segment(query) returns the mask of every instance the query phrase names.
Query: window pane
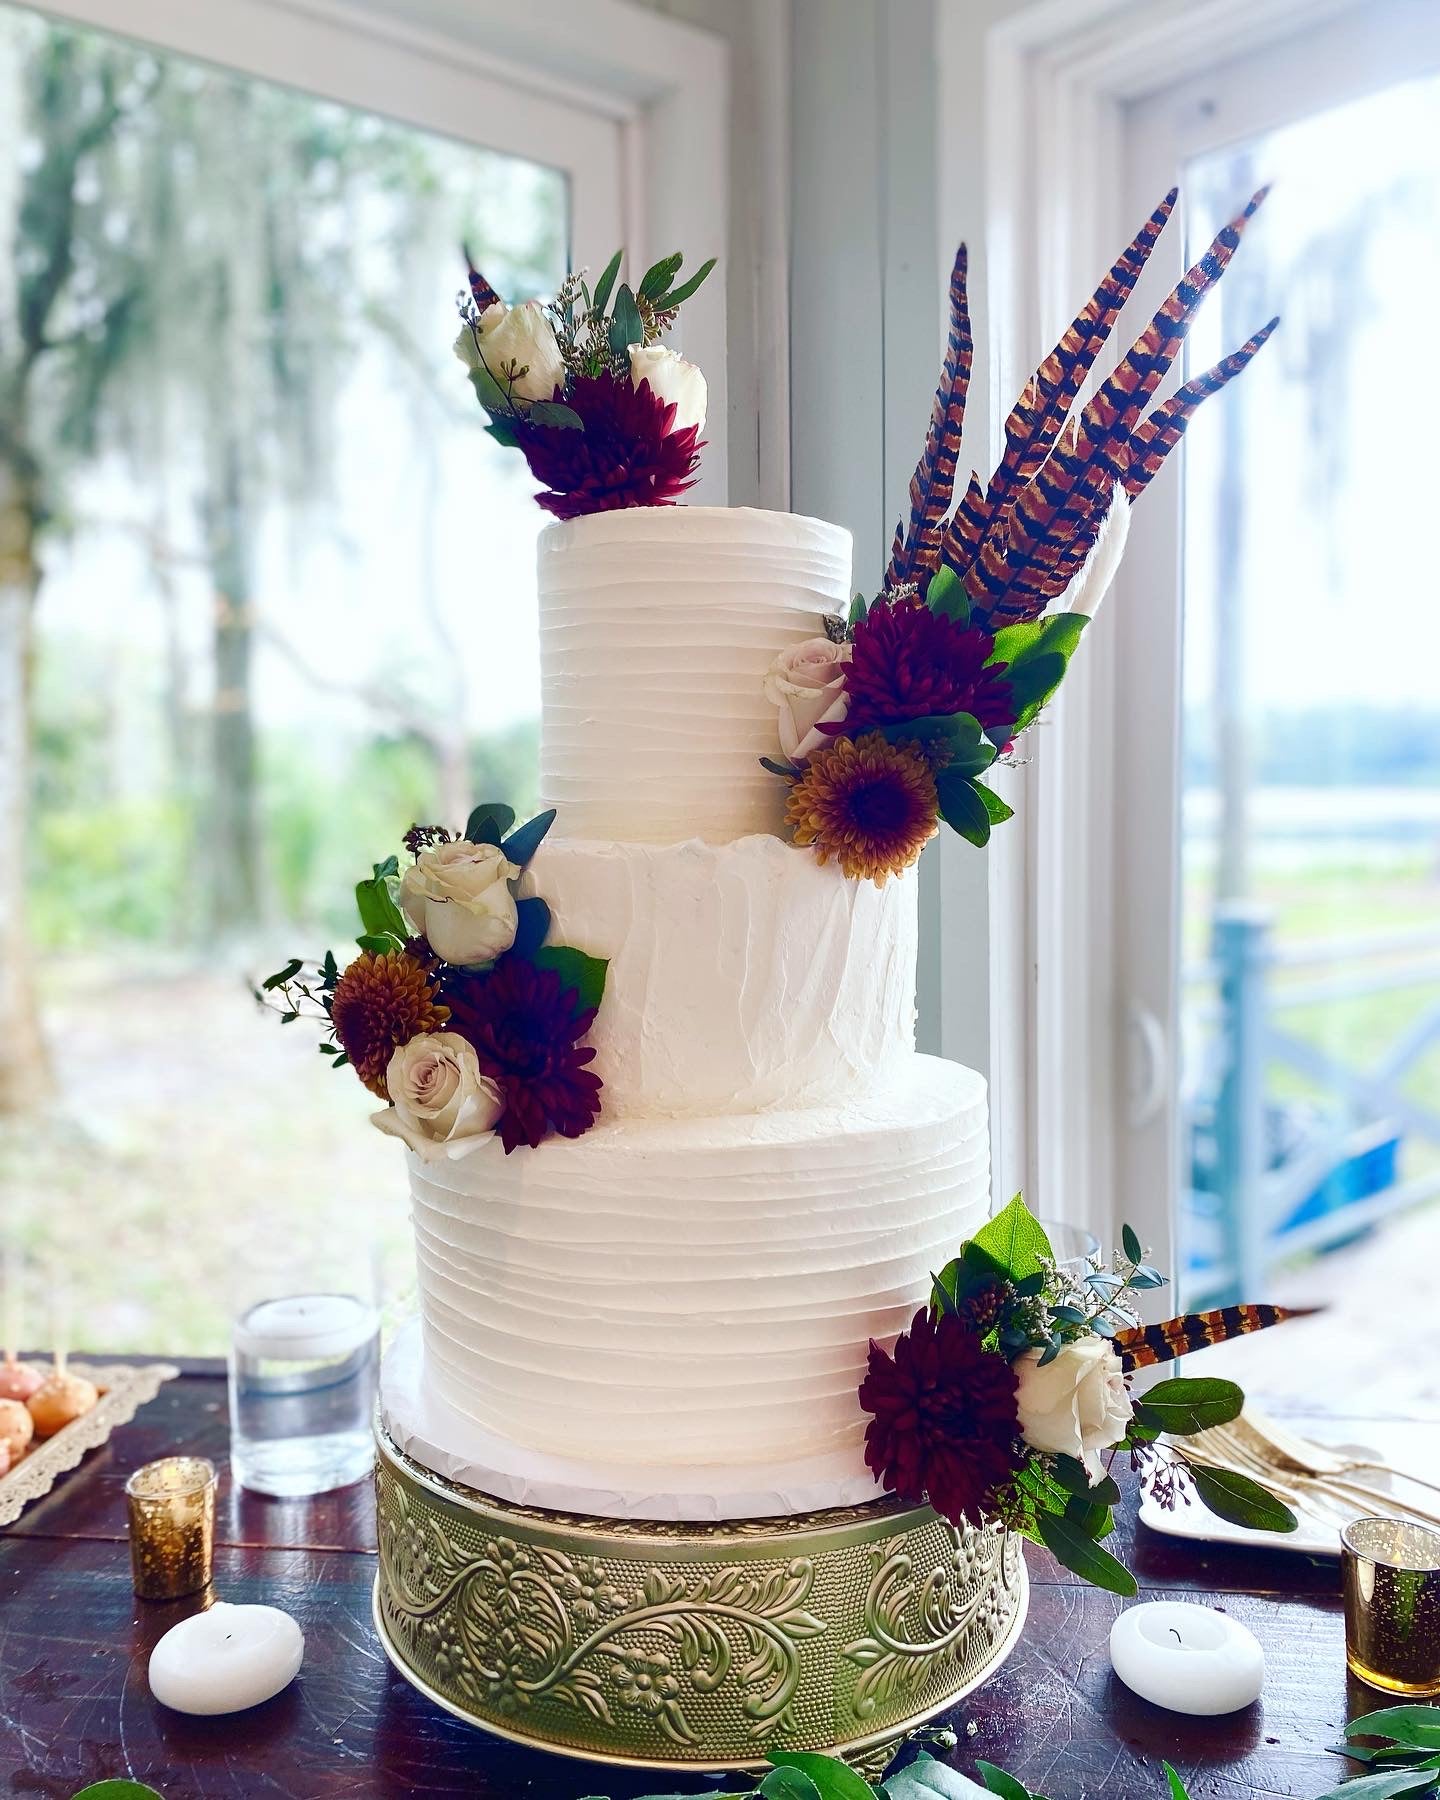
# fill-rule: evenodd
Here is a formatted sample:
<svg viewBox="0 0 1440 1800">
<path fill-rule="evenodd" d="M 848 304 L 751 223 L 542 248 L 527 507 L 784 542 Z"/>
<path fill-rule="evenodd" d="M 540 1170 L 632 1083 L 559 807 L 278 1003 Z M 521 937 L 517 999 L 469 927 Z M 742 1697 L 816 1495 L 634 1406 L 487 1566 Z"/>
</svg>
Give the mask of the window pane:
<svg viewBox="0 0 1440 1800">
<path fill-rule="evenodd" d="M 1196 330 L 1190 370 L 1204 368 L 1276 310 L 1285 316 L 1274 343 L 1189 433 L 1185 477 L 1185 661 L 1182 1017 L 1189 1190 L 1181 1220 L 1188 1305 L 1261 1297 L 1334 1308 L 1299 1359 L 1282 1334 L 1234 1348 L 1246 1387 L 1328 1403 L 1362 1395 L 1382 1369 L 1388 1406 L 1437 1402 L 1437 1358 L 1417 1349 L 1432 1310 L 1413 1272 L 1434 1267 L 1440 1238 L 1440 617 L 1427 529 L 1440 485 L 1440 451 L 1426 415 L 1419 350 L 1440 271 L 1440 81 L 1406 84 L 1196 162 L 1186 177 L 1197 249 L 1261 180 L 1276 184 L 1264 212 Z"/>
<path fill-rule="evenodd" d="M 353 885 L 414 820 L 460 825 L 476 798 L 534 802 L 538 695 L 533 542 L 542 523 L 521 460 L 491 442 L 451 345 L 466 245 L 502 292 L 552 289 L 565 269 L 569 198 L 561 173 L 0 6 L 0 180 L 0 224 L 19 282 L 0 277 L 0 381 L 17 437 L 0 458 L 7 616 L 0 655 L 19 668 L 18 593 L 34 583 L 28 818 L 5 802 L 28 842 L 29 945 L 10 920 L 0 944 L 9 1063 L 0 1090 L 31 1110 L 0 1129 L 6 1229 L 70 1272 L 79 1340 L 94 1349 L 221 1349 L 233 1269 L 280 1247 L 302 1265 L 309 1246 L 380 1239 L 398 1272 L 409 1267 L 402 1166 L 394 1144 L 363 1127 L 371 1098 L 317 1055 L 315 1030 L 259 1013 L 246 981 L 323 944 L 353 954 Z M 27 1044 L 22 1015 L 33 996 L 43 1046 Z"/>
</svg>

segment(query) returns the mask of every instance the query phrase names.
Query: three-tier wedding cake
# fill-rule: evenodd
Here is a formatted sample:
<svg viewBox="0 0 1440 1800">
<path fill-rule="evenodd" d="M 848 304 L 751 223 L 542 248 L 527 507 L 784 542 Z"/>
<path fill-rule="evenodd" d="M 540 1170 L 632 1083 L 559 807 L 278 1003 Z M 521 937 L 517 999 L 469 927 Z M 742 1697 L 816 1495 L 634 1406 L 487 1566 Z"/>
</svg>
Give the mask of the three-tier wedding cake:
<svg viewBox="0 0 1440 1800">
<path fill-rule="evenodd" d="M 783 791 L 759 760 L 776 749 L 776 716 L 762 683 L 779 653 L 815 637 L 822 616 L 843 618 L 850 594 L 850 533 L 817 520 L 745 509 L 632 508 L 550 525 L 539 542 L 543 797 L 558 817 L 527 878 L 548 899 L 559 935 L 610 961 L 604 1001 L 591 1032 L 605 1109 L 594 1130 L 508 1157 L 494 1139 L 460 1161 L 411 1161 L 427 1387 L 456 1413 L 492 1434 L 506 1474 L 525 1472 L 527 1451 L 630 1471 L 633 1496 L 676 1487 L 679 1465 L 784 1466 L 792 1483 L 817 1455 L 849 1499 L 869 1490 L 856 1395 L 870 1338 L 893 1339 L 928 1293 L 931 1277 L 989 1209 L 985 1085 L 976 1073 L 915 1051 L 916 871 L 880 885 L 847 877 L 780 837 Z M 772 1480 L 742 1484 L 771 1498 L 741 1510 L 783 1503 Z"/>
</svg>

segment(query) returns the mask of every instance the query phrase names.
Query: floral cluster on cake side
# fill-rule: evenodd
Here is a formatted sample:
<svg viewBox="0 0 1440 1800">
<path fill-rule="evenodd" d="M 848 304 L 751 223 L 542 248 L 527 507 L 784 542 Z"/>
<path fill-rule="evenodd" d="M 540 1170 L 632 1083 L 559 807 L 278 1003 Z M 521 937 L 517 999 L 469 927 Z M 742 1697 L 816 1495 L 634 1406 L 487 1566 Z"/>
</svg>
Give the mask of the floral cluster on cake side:
<svg viewBox="0 0 1440 1800">
<path fill-rule="evenodd" d="M 591 290 L 583 274 L 569 273 L 552 301 L 533 299 L 509 306 L 473 265 L 460 300 L 461 328 L 455 346 L 490 422 L 485 430 L 503 445 L 520 449 L 541 488 L 537 504 L 560 520 L 620 508 L 674 504 L 695 482 L 707 403 L 707 384 L 700 370 L 661 343 L 683 304 L 696 292 L 715 265 L 712 258 L 681 283 L 682 254 L 674 253 L 653 264 L 635 288 L 618 280 L 623 253 L 618 250 Z"/>
<path fill-rule="evenodd" d="M 538 1145 L 551 1134 L 578 1138 L 600 1114 L 601 1079 L 589 1068 L 596 1052 L 584 1042 L 603 997 L 608 963 L 579 949 L 548 941 L 552 914 L 543 897 L 519 892 L 527 867 L 556 816 L 552 808 L 518 827 L 509 805 L 485 802 L 472 810 L 462 835 L 441 826 L 412 826 L 403 843 L 412 860 L 403 870 L 394 854 L 356 885 L 361 952 L 342 969 L 332 950 L 315 962 L 294 958 L 255 989 L 257 1000 L 279 1012 L 285 1024 L 309 1017 L 328 1028 L 320 1049 L 337 1069 L 349 1065 L 371 1093 L 387 1104 L 373 1122 L 426 1158 L 459 1158 L 494 1138 L 509 1152 Z"/>
<path fill-rule="evenodd" d="M 1109 1467 L 1118 1454 L 1150 1468 L 1151 1490 L 1162 1505 L 1188 1504 L 1192 1492 L 1219 1516 L 1251 1528 L 1284 1532 L 1296 1529 L 1295 1515 L 1261 1484 L 1243 1475 L 1215 1469 L 1174 1442 L 1239 1417 L 1245 1398 L 1237 1384 L 1213 1378 L 1164 1380 L 1135 1399 L 1129 1389 L 1134 1372 L 1283 1320 L 1291 1314 L 1274 1306 L 1239 1305 L 1143 1328 L 1133 1305 L 1138 1293 L 1164 1286 L 1164 1276 L 1142 1260 L 1142 1246 L 1129 1226 L 1110 1267 L 1060 1265 L 1041 1226 L 1018 1195 L 933 1279 L 931 1297 L 890 1351 L 873 1341 L 858 1400 L 869 1417 L 866 1462 L 886 1489 L 909 1503 L 927 1503 L 956 1526 L 998 1519 L 1049 1549 L 1060 1562 L 1093 1583 L 1123 1593 L 1136 1592 L 1134 1578 L 1102 1545 L 1121 1495 Z M 1170 1439 L 1162 1459 L 1154 1447 L 1163 1432 Z"/>
<path fill-rule="evenodd" d="M 1221 277 L 1264 193 L 1257 194 L 1174 289 L 1134 345 L 1077 415 L 1071 412 L 1173 209 L 1173 189 L 1151 215 L 1024 389 L 1006 421 L 1004 454 L 987 484 L 973 473 L 957 506 L 954 495 L 973 346 L 966 293 L 966 252 L 962 245 L 950 281 L 950 334 L 924 449 L 909 487 L 910 512 L 897 528 L 881 591 L 872 603 L 857 595 L 848 620 L 823 619 L 824 633 L 783 652 L 766 676 L 766 693 L 778 709 L 780 759 L 761 759 L 790 786 L 787 815 L 795 841 L 852 876 L 881 882 L 911 866 L 942 821 L 979 847 L 1013 810 L 982 776 L 1008 758 L 1056 692 L 1085 629 L 1111 583 L 1125 545 L 1131 508 L 1183 434 L 1197 407 L 1242 371 L 1279 323 L 1272 319 L 1238 350 L 1152 408 L 1152 398 L 1179 351 L 1199 305 Z"/>
</svg>

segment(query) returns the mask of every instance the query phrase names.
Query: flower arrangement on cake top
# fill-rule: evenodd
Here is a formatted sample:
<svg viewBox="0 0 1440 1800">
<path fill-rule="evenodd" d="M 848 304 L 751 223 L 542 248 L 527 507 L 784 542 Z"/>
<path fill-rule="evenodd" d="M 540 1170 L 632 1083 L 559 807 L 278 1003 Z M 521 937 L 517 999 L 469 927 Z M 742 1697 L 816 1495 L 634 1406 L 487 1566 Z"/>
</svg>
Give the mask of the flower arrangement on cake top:
<svg viewBox="0 0 1440 1800">
<path fill-rule="evenodd" d="M 551 912 L 541 897 L 517 892 L 526 868 L 556 817 L 552 809 L 516 828 L 514 809 L 497 802 L 474 807 L 461 837 L 442 826 L 413 826 L 403 840 L 412 860 L 402 872 L 393 854 L 356 885 L 361 951 L 342 971 L 332 950 L 312 964 L 296 958 L 265 979 L 254 995 L 289 1023 L 310 1017 L 329 1028 L 320 1048 L 336 1068 L 350 1065 L 370 1092 L 388 1104 L 373 1121 L 426 1158 L 458 1158 L 496 1136 L 507 1154 L 522 1144 L 534 1148 L 552 1133 L 578 1138 L 598 1117 L 602 1083 L 588 1066 L 596 1053 L 583 1042 L 603 996 L 608 963 L 575 948 L 548 942 Z"/>
<path fill-rule="evenodd" d="M 1135 1466 L 1151 1463 L 1151 1491 L 1162 1505 L 1188 1504 L 1191 1489 L 1212 1512 L 1253 1529 L 1292 1532 L 1298 1521 L 1282 1502 L 1249 1476 L 1218 1469 L 1170 1443 L 1163 1458 L 1154 1447 L 1161 1434 L 1183 1438 L 1239 1417 L 1245 1396 L 1235 1383 L 1214 1379 L 1168 1379 L 1133 1399 L 1129 1388 L 1133 1372 L 1295 1316 L 1285 1309 L 1248 1304 L 1141 1327 L 1132 1307 L 1136 1294 L 1165 1285 L 1128 1226 L 1111 1269 L 1060 1267 L 1041 1225 L 1016 1195 L 933 1280 L 931 1297 L 890 1351 L 873 1341 L 858 1399 L 867 1414 L 866 1461 L 885 1488 L 911 1504 L 925 1502 L 956 1526 L 998 1519 L 1049 1549 L 1060 1562 L 1096 1585 L 1131 1595 L 1137 1587 L 1129 1572 L 1101 1546 L 1121 1494 L 1109 1465 L 1121 1453 Z"/>
<path fill-rule="evenodd" d="M 1265 192 L 1261 190 L 1191 268 L 1123 359 L 1076 417 L 1071 410 L 1171 213 L 1177 195 L 1169 192 L 1026 385 L 1005 423 L 1005 454 L 986 485 L 973 473 L 958 505 L 952 506 L 973 347 L 966 293 L 966 252 L 962 245 L 950 281 L 950 329 L 926 442 L 910 486 L 910 513 L 897 527 L 879 598 L 857 597 L 847 622 L 825 618 L 825 634 L 783 652 L 766 677 L 766 693 L 778 709 L 781 760 L 761 759 L 790 785 L 788 818 L 795 840 L 851 876 L 883 881 L 911 866 L 941 820 L 978 846 L 1013 810 L 981 777 L 1008 756 L 1057 690 L 1085 628 L 1109 587 L 1124 548 L 1131 507 L 1179 440 L 1196 408 L 1248 365 L 1279 323 L 1273 319 L 1232 354 L 1147 411 L 1204 297 L 1219 280 Z"/>
<path fill-rule="evenodd" d="M 695 482 L 708 392 L 702 372 L 659 342 L 674 323 L 682 304 L 696 292 L 715 265 L 712 258 L 677 286 L 683 256 L 677 252 L 654 263 L 634 289 L 618 280 L 623 253 L 618 250 L 591 290 L 581 274 L 569 273 L 552 302 L 533 299 L 509 307 L 473 265 L 460 304 L 462 324 L 455 346 L 490 421 L 485 430 L 498 442 L 519 449 L 542 488 L 539 505 L 560 520 L 618 508 L 673 504 Z"/>
</svg>

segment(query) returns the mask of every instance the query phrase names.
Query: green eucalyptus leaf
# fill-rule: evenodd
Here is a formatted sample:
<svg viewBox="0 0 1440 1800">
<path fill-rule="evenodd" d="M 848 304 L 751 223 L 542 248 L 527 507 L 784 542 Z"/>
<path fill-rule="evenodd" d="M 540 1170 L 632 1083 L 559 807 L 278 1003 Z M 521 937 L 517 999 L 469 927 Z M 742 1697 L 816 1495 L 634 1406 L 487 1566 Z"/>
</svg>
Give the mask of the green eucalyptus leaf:
<svg viewBox="0 0 1440 1800">
<path fill-rule="evenodd" d="M 622 284 L 618 291 L 608 333 L 608 340 L 611 352 L 618 357 L 626 356 L 629 346 L 641 343 L 644 337 L 644 324 L 632 291 L 627 284 Z"/>
<path fill-rule="evenodd" d="M 848 624 L 852 627 L 865 619 L 869 609 L 869 603 L 863 594 L 857 593 L 852 600 L 847 617 Z"/>
<path fill-rule="evenodd" d="M 508 804 L 488 802 L 476 805 L 470 812 L 464 833 L 466 841 L 476 844 L 488 844 L 499 846 L 505 834 L 513 828 L 516 814 Z"/>
<path fill-rule="evenodd" d="M 508 399 L 505 391 L 485 367 L 481 365 L 469 370 L 469 378 L 485 411 L 496 421 L 514 416 L 514 409 Z"/>
<path fill-rule="evenodd" d="M 1409 1768 L 1361 1776 L 1348 1781 L 1320 1796 L 1320 1800 L 1393 1800 L 1396 1796 L 1433 1790 L 1435 1783 L 1434 1770 Z"/>
<path fill-rule="evenodd" d="M 1011 1774 L 981 1759 L 976 1759 L 976 1768 L 988 1792 L 1001 1796 L 1003 1800 L 1034 1800 L 1029 1791 Z"/>
<path fill-rule="evenodd" d="M 657 261 L 646 272 L 639 285 L 639 294 L 652 301 L 666 293 L 683 264 L 683 252 L 675 252 Z"/>
<path fill-rule="evenodd" d="M 669 291 L 658 297 L 658 304 L 668 311 L 677 308 L 695 293 L 715 267 L 717 259 L 710 258 L 680 287 Z"/>
<path fill-rule="evenodd" d="M 1404 1745 L 1440 1748 L 1440 1708 L 1426 1705 L 1396 1705 L 1369 1713 L 1350 1721 L 1345 1728 L 1347 1738 L 1362 1736 L 1385 1737 Z"/>
<path fill-rule="evenodd" d="M 610 261 L 606 266 L 596 284 L 591 302 L 592 308 L 603 316 L 621 267 L 624 253 L 623 248 L 616 251 Z"/>
<path fill-rule="evenodd" d="M 986 809 L 992 827 L 1005 822 L 1014 816 L 1014 809 L 989 787 L 978 780 L 974 785 L 977 793 Z M 991 756 L 986 760 L 993 760 L 993 747 L 991 747 Z"/>
<path fill-rule="evenodd" d="M 1042 1542 L 1062 1565 L 1093 1585 L 1127 1597 L 1135 1595 L 1138 1591 L 1136 1580 L 1128 1570 L 1066 1517 L 1042 1512 L 1036 1519 L 1036 1529 Z"/>
<path fill-rule="evenodd" d="M 512 424 L 506 418 L 494 418 L 483 428 L 486 434 L 503 446 L 509 448 L 518 447 L 520 440 Z"/>
<path fill-rule="evenodd" d="M 1003 1209 L 977 1231 L 967 1247 L 1007 1279 L 1018 1282 L 1043 1272 L 1044 1264 L 1054 1261 L 1053 1250 L 1043 1229 L 1025 1204 L 1022 1195 L 1016 1194 Z"/>
<path fill-rule="evenodd" d="M 1143 1248 L 1134 1228 L 1127 1223 L 1122 1225 L 1121 1231 L 1122 1247 L 1126 1258 L 1133 1264 L 1140 1264 L 1143 1257 Z"/>
<path fill-rule="evenodd" d="M 1256 1530 L 1287 1533 L 1297 1530 L 1298 1520 L 1289 1508 L 1259 1483 L 1242 1474 L 1191 1463 L 1187 1469 L 1198 1497 L 1208 1509 L 1229 1522 Z"/>
<path fill-rule="evenodd" d="M 156 1789 L 135 1780 L 118 1778 L 105 1780 L 89 1785 L 73 1796 L 73 1800 L 164 1800 Z"/>
<path fill-rule="evenodd" d="M 516 934 L 511 947 L 514 953 L 527 960 L 532 959 L 544 943 L 551 923 L 551 910 L 542 898 L 531 896 L 517 901 L 517 923 Z"/>
<path fill-rule="evenodd" d="M 558 945 L 544 945 L 528 959 L 538 968 L 550 969 L 559 975 L 564 987 L 575 992 L 577 1011 L 587 1011 L 599 1006 L 602 1001 L 608 965 L 608 960 L 590 956 L 576 948 Z"/>
<path fill-rule="evenodd" d="M 523 868 L 530 862 L 556 818 L 556 810 L 552 808 L 539 814 L 505 838 L 502 847 L 506 858 Z"/>
<path fill-rule="evenodd" d="M 281 969 L 264 979 L 261 991 L 270 992 L 293 979 L 304 968 L 303 959 L 293 958 Z"/>
<path fill-rule="evenodd" d="M 964 839 L 977 847 L 984 847 L 988 842 L 991 831 L 989 811 L 980 797 L 976 783 L 971 778 L 951 766 L 939 771 L 936 781 L 940 817 Z"/>
<path fill-rule="evenodd" d="M 964 586 L 956 572 L 947 566 L 941 566 L 932 576 L 926 589 L 925 602 L 930 610 L 944 617 L 968 624 L 971 609 Z"/>
<path fill-rule="evenodd" d="M 1054 1461 L 1053 1480 L 1067 1492 L 1099 1505 L 1113 1506 L 1119 1503 L 1121 1498 L 1119 1487 L 1112 1477 L 1106 1476 L 1092 1485 L 1088 1470 L 1077 1458 L 1062 1454 L 1057 1456 Z"/>
<path fill-rule="evenodd" d="M 882 1792 L 886 1800 L 948 1800 L 982 1800 L 988 1791 L 960 1772 L 924 1752 L 917 1758 L 886 1778 L 882 1784 Z"/>
<path fill-rule="evenodd" d="M 404 942 L 408 935 L 408 927 L 397 902 L 398 880 L 394 874 L 377 874 L 373 879 L 357 883 L 355 891 L 357 906 L 365 935 L 375 937 L 389 937 Z"/>
<path fill-rule="evenodd" d="M 823 1800 L 878 1800 L 874 1789 L 863 1778 L 840 1759 L 817 1752 L 776 1750 L 770 1753 L 770 1761 L 777 1768 L 797 1771 L 807 1776 Z"/>
<path fill-rule="evenodd" d="M 392 854 L 382 862 L 372 865 L 372 876 L 378 880 L 385 877 L 398 876 L 399 871 L 397 855 Z"/>
<path fill-rule="evenodd" d="M 1174 1435 L 1190 1435 L 1231 1421 L 1238 1417 L 1244 1406 L 1244 1392 L 1233 1382 L 1212 1377 L 1200 1378 L 1176 1377 L 1159 1383 L 1141 1395 L 1140 1406 L 1147 1421 Z"/>
<path fill-rule="evenodd" d="M 526 415 L 528 422 L 538 426 L 563 429 L 583 429 L 584 419 L 575 409 L 557 400 L 537 401 L 530 406 Z"/>
</svg>

